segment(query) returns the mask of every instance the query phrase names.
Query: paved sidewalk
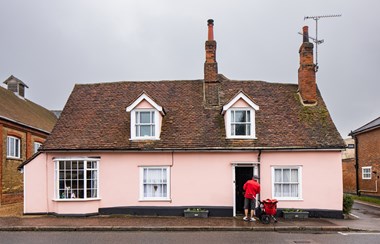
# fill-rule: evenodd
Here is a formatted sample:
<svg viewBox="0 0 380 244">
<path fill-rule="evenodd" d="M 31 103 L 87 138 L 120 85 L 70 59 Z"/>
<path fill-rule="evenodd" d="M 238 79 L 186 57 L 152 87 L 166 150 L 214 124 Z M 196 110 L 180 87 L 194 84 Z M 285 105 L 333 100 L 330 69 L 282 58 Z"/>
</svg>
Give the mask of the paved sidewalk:
<svg viewBox="0 0 380 244">
<path fill-rule="evenodd" d="M 251 230 L 260 231 L 349 231 L 350 229 L 346 226 L 333 223 L 326 219 L 319 219 L 295 220 L 291 221 L 280 218 L 277 223 L 263 224 L 259 222 L 245 222 L 240 218 L 235 218 L 231 217 L 225 218 L 212 217 L 203 219 L 199 218 L 169 217 L 150 217 L 120 216 L 114 217 L 106 216 L 84 217 L 65 217 L 43 216 L 25 216 L 21 217 L 4 217 L 0 218 L 0 231 L 34 231 L 38 230 L 43 231 L 135 231 L 139 230 L 160 231 L 192 231 L 196 230 L 207 231 L 247 231 Z"/>
</svg>

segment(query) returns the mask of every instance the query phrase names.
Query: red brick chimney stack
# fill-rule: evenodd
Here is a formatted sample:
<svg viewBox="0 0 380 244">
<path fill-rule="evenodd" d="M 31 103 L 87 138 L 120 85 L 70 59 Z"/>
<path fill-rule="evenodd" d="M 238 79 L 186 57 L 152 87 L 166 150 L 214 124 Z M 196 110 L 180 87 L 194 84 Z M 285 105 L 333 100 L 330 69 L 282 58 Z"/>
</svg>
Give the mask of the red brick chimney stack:
<svg viewBox="0 0 380 244">
<path fill-rule="evenodd" d="M 217 77 L 218 71 L 216 59 L 216 40 L 215 42 L 214 37 L 213 30 L 214 22 L 211 18 L 207 21 L 208 23 L 208 39 L 205 44 L 206 55 L 206 59 L 204 67 L 204 78 L 205 82 L 217 82 Z"/>
<path fill-rule="evenodd" d="M 313 62 L 313 43 L 309 42 L 308 26 L 303 26 L 303 42 L 299 50 L 300 58 L 300 66 L 298 70 L 298 83 L 299 87 L 298 87 L 301 98 L 304 104 L 312 105 L 316 104 L 316 96 L 317 98 L 316 89 L 316 74 L 315 65 Z"/>
</svg>

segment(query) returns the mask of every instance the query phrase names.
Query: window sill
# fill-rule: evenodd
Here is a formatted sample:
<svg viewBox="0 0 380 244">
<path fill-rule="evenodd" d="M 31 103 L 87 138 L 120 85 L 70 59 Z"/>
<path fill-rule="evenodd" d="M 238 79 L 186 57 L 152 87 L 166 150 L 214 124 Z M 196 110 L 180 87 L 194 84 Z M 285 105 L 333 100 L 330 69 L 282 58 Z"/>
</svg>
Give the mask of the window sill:
<svg viewBox="0 0 380 244">
<path fill-rule="evenodd" d="M 248 140 L 254 140 L 258 138 L 256 137 L 242 136 L 237 137 L 239 136 L 234 137 L 236 136 L 233 137 L 231 136 L 226 138 L 227 139 L 241 139 L 245 140 L 243 139 Z"/>
<path fill-rule="evenodd" d="M 159 199 L 154 199 L 150 198 L 152 199 L 140 199 L 137 201 L 142 202 L 172 202 L 172 200 L 170 199 L 161 199 L 163 198 Z"/>
<path fill-rule="evenodd" d="M 273 198 L 280 201 L 303 201 L 303 198 L 282 198 L 276 197 L 278 198 L 274 197 Z"/>
<path fill-rule="evenodd" d="M 160 138 L 150 137 L 140 137 L 136 138 L 131 138 L 128 140 L 135 141 L 149 141 L 160 140 Z"/>
<path fill-rule="evenodd" d="M 7 156 L 6 159 L 9 160 L 17 160 L 22 161 L 22 159 L 18 157 L 13 157 Z"/>
<path fill-rule="evenodd" d="M 53 201 L 58 202 L 80 202 L 95 201 L 99 201 L 102 199 L 100 198 L 81 199 L 71 198 L 68 198 L 64 199 L 53 199 Z"/>
</svg>

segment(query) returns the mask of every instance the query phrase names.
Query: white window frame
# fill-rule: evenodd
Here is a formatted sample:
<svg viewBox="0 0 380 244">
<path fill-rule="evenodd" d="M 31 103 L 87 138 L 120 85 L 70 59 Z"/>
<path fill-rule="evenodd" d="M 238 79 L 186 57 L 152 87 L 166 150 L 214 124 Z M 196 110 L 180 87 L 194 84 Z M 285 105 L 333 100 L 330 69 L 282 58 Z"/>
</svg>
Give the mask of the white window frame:
<svg viewBox="0 0 380 244">
<path fill-rule="evenodd" d="M 134 139 L 141 140 L 158 140 L 159 138 L 159 116 L 160 116 L 158 111 L 154 109 L 135 109 L 131 111 L 131 139 L 134 140 Z M 137 116 L 140 112 L 147 112 L 154 113 L 153 118 L 154 122 L 146 125 L 149 125 L 154 126 L 154 135 L 152 136 L 139 136 L 136 134 L 137 126 L 139 126 Z"/>
<path fill-rule="evenodd" d="M 21 157 L 21 139 L 17 137 L 13 136 L 7 136 L 7 158 L 20 159 Z"/>
<path fill-rule="evenodd" d="M 302 197 L 302 166 L 271 166 L 272 176 L 271 178 L 272 184 L 272 198 L 279 200 L 303 200 Z M 276 182 L 275 181 L 275 169 L 297 169 L 298 171 L 298 197 L 287 197 L 275 196 L 275 184 L 279 184 Z M 285 182 L 281 184 L 288 184 L 286 183 Z"/>
<path fill-rule="evenodd" d="M 256 139 L 255 132 L 255 110 L 247 107 L 241 108 L 234 107 L 227 110 L 226 117 L 227 115 L 227 123 L 228 123 L 226 128 L 227 132 L 227 138 L 240 139 Z M 248 135 L 233 135 L 232 128 L 233 121 L 232 120 L 232 113 L 234 113 L 237 111 L 245 111 L 245 112 L 249 111 L 249 116 L 250 122 L 245 122 L 246 124 L 250 123 L 250 127 L 249 125 L 250 130 L 250 134 Z"/>
<path fill-rule="evenodd" d="M 54 189 L 55 194 L 54 195 L 54 200 L 57 201 L 83 201 L 96 200 L 100 200 L 100 192 L 99 175 L 100 175 L 99 171 L 100 159 L 98 158 L 58 158 L 53 160 L 54 162 L 54 176 L 55 180 Z M 60 187 L 59 168 L 59 163 L 64 161 L 66 162 L 79 161 L 83 161 L 83 165 L 84 165 L 83 169 L 84 173 L 83 180 L 83 185 L 84 197 L 79 199 L 76 195 L 75 198 L 72 197 L 71 192 L 66 193 L 66 195 L 70 197 L 62 198 L 60 198 L 60 190 L 59 185 Z M 87 172 L 90 171 L 96 171 L 96 182 L 95 180 L 96 188 L 96 197 L 87 197 L 87 189 L 89 188 L 87 185 Z M 96 168 L 90 169 L 92 168 L 87 168 L 87 162 L 90 162 L 88 161 L 95 162 L 96 162 Z"/>
<path fill-rule="evenodd" d="M 365 166 L 367 167 L 362 167 L 362 179 L 365 180 L 371 180 L 372 176 L 372 166 Z M 369 169 L 369 172 L 364 172 L 367 171 L 368 171 Z"/>
<path fill-rule="evenodd" d="M 171 201 L 170 194 L 170 187 L 171 189 L 170 182 L 170 166 L 140 166 L 140 178 L 139 176 L 140 182 L 140 188 L 139 201 Z M 144 170 L 147 169 L 166 169 L 166 175 L 167 183 L 166 181 L 167 189 L 167 196 L 165 197 L 145 197 L 144 190 Z"/>
<path fill-rule="evenodd" d="M 34 142 L 34 153 L 37 153 L 39 148 L 42 146 L 42 143 L 38 142 Z"/>
</svg>

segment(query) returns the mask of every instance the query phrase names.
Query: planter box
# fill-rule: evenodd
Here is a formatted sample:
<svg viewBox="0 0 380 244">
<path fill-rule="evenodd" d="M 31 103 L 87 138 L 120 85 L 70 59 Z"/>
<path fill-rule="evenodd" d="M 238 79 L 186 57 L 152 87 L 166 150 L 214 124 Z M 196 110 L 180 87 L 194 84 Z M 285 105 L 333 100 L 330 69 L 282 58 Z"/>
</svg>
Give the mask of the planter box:
<svg viewBox="0 0 380 244">
<path fill-rule="evenodd" d="M 309 212 L 283 212 L 283 215 L 285 219 L 304 219 L 308 218 Z"/>
<path fill-rule="evenodd" d="M 196 218 L 207 218 L 209 213 L 209 211 L 207 210 L 202 211 L 198 211 L 184 210 L 184 215 L 185 217 Z"/>
</svg>

